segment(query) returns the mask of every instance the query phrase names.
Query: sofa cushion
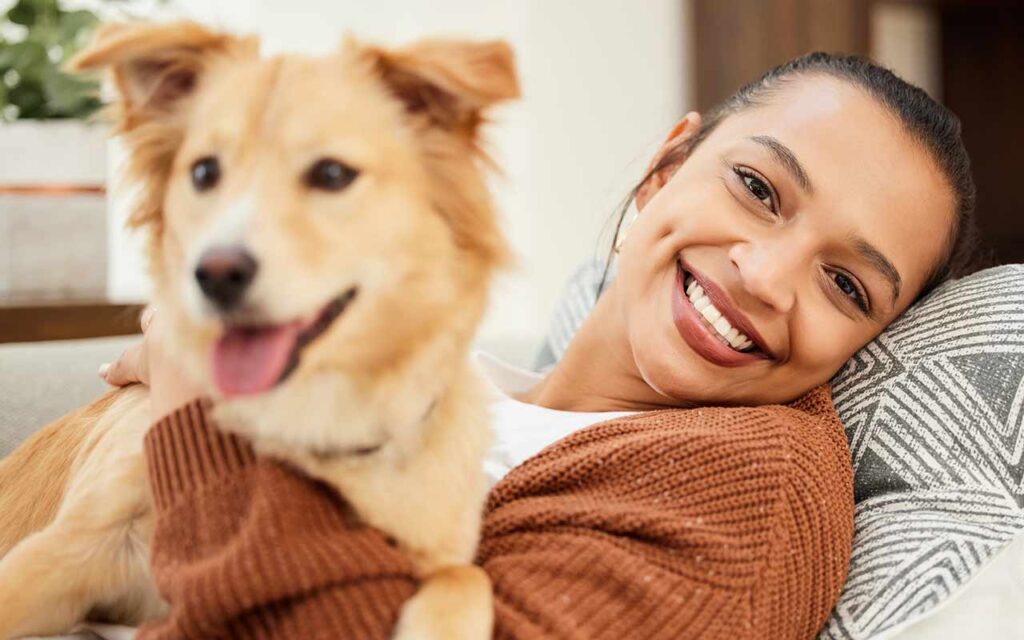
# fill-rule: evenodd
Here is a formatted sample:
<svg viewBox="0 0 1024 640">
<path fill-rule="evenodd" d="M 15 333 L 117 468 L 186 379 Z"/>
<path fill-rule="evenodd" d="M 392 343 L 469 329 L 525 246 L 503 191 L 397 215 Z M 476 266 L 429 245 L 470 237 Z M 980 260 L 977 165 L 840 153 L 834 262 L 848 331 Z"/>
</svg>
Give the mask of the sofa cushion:
<svg viewBox="0 0 1024 640">
<path fill-rule="evenodd" d="M 948 600 L 1016 537 L 1024 528 L 1024 265 L 1008 265 L 983 271 L 938 287 L 852 358 L 832 381 L 835 406 L 846 428 L 855 472 L 856 530 L 849 577 L 835 610 L 821 634 L 824 639 L 859 639 L 888 634 L 916 622 Z M 556 311 L 539 364 L 541 369 L 559 358 L 596 299 L 603 266 L 596 262 L 585 265 L 573 276 Z"/>
<path fill-rule="evenodd" d="M 138 336 L 99 339 L 9 344 L 0 345 L 0 458 L 4 457 L 32 432 L 71 410 L 83 405 L 99 396 L 107 387 L 96 373 L 100 363 L 111 361 L 129 345 L 138 340 Z"/>
</svg>

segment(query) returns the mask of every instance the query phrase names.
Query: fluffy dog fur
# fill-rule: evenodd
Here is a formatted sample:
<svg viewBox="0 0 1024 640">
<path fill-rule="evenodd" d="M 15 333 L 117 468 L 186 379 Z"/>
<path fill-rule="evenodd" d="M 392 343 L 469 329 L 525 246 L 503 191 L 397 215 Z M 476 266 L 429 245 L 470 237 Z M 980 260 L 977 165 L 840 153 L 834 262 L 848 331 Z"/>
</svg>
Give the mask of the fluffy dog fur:
<svg viewBox="0 0 1024 640">
<path fill-rule="evenodd" d="M 492 275 L 508 258 L 485 185 L 486 162 L 477 135 L 487 107 L 518 95 L 511 51 L 505 44 L 434 40 L 391 51 L 347 40 L 336 54 L 320 58 L 293 56 L 260 58 L 257 40 L 210 31 L 194 23 L 110 26 L 74 63 L 81 69 L 110 69 L 117 89 L 116 119 L 130 154 L 128 174 L 142 188 L 130 223 L 147 229 L 155 305 L 163 323 L 166 347 L 215 398 L 218 425 L 249 437 L 261 453 L 281 457 L 337 487 L 365 521 L 391 534 L 425 577 L 421 590 L 402 610 L 397 637 L 489 638 L 492 613 L 490 583 L 472 563 L 486 487 L 480 464 L 490 437 L 481 392 L 468 363 L 468 346 L 483 312 Z M 0 638 L 63 632 L 92 615 L 136 624 L 165 610 L 147 574 L 148 541 L 153 522 L 140 443 L 149 423 L 147 392 L 138 386 L 115 391 L 40 431 L 0 466 Z M 358 295 L 329 329 L 303 350 L 297 370 L 264 394 L 217 398 L 211 372 L 211 350 L 228 323 L 275 324 L 314 317 L 330 300 L 355 286 Z M 204 301 L 193 275 L 199 254 L 224 243 L 245 246 L 260 264 L 241 310 L 220 314 Z M 302 176 L 321 158 L 336 158 L 359 172 L 350 186 L 335 193 L 310 188 Z M 189 177 L 197 157 L 218 156 L 223 177 L 214 189 L 198 193 Z M 380 445 L 370 456 L 348 456 L 343 452 Z"/>
</svg>

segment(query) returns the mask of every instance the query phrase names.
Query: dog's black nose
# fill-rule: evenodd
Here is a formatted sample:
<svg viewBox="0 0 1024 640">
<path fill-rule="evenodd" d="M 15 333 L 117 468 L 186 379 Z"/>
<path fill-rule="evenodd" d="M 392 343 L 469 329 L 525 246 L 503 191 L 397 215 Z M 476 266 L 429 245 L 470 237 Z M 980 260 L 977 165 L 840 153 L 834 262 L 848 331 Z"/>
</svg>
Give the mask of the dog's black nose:
<svg viewBox="0 0 1024 640">
<path fill-rule="evenodd" d="M 247 289 L 255 277 L 258 269 L 258 263 L 247 250 L 240 247 L 215 247 L 202 254 L 195 272 L 196 281 L 206 297 L 224 311 L 233 309 L 241 302 Z"/>
</svg>

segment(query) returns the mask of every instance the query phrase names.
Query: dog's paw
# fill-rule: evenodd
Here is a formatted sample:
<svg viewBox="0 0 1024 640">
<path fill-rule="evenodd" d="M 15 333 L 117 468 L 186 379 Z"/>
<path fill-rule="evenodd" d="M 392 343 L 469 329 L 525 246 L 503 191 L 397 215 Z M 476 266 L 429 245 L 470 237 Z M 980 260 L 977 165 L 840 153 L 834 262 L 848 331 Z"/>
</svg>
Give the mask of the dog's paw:
<svg viewBox="0 0 1024 640">
<path fill-rule="evenodd" d="M 432 574 L 423 582 L 419 591 L 404 605 L 396 628 L 391 640 L 487 640 L 491 638 L 493 626 L 493 600 L 490 580 L 481 568 L 473 566 L 446 567 Z"/>
</svg>

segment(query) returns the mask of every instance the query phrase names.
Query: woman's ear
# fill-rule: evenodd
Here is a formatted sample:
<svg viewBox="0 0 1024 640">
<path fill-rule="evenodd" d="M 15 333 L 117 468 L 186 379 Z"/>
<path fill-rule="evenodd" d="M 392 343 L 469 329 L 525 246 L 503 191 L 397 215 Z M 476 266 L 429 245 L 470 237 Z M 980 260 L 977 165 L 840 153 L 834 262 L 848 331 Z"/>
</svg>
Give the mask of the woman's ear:
<svg viewBox="0 0 1024 640">
<path fill-rule="evenodd" d="M 677 150 L 696 134 L 701 129 L 701 115 L 696 112 L 690 112 L 674 125 L 663 144 L 652 159 L 646 170 L 650 177 L 639 186 L 636 195 L 636 205 L 638 210 L 642 210 L 650 199 L 664 186 L 686 158 L 687 154 L 672 153 Z M 671 154 L 675 155 L 667 165 L 660 166 Z"/>
</svg>

